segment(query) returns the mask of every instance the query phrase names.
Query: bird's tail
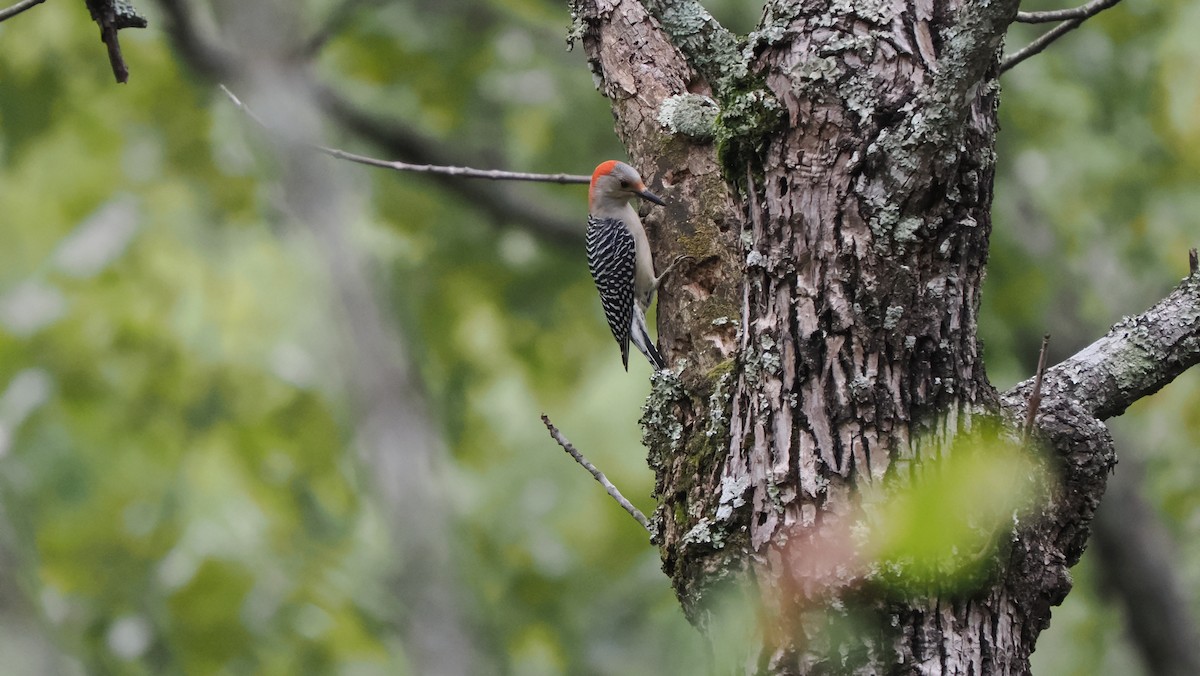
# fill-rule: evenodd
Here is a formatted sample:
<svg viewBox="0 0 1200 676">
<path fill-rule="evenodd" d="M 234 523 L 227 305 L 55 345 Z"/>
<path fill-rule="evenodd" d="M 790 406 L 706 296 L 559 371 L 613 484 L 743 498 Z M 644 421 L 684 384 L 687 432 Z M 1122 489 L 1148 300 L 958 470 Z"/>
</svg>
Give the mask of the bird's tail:
<svg viewBox="0 0 1200 676">
<path fill-rule="evenodd" d="M 656 371 L 666 370 L 667 366 L 663 357 L 656 347 L 653 340 L 650 336 L 646 325 L 644 313 L 641 308 L 635 306 L 633 313 L 632 323 L 630 335 L 631 341 L 648 360 Z"/>
</svg>

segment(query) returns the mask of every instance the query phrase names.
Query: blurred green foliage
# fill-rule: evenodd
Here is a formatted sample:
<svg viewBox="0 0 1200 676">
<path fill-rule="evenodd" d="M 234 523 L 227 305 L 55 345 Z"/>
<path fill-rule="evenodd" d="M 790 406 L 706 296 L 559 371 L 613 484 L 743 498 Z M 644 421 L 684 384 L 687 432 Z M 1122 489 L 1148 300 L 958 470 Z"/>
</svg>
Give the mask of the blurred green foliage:
<svg viewBox="0 0 1200 676">
<path fill-rule="evenodd" d="M 0 25 L 0 468 L 1 590 L 0 633 L 3 646 L 7 661 L 42 665 L 43 673 L 393 674 L 409 669 L 390 588 L 398 574 L 389 516 L 356 452 L 355 423 L 338 357 L 340 330 L 320 258 L 283 209 L 275 179 L 255 154 L 245 118 L 171 52 L 157 4 L 143 6 L 152 27 L 120 34 L 132 79 L 115 86 L 96 33 L 81 5 L 48 2 Z M 495 672 L 519 674 L 697 673 L 706 659 L 699 639 L 685 623 L 645 534 L 551 443 L 537 417 L 543 410 L 646 512 L 652 485 L 636 424 L 649 370 L 637 359 L 625 374 L 593 297 L 581 250 L 566 250 L 489 216 L 418 176 L 343 168 L 361 203 L 362 220 L 345 227 L 386 273 L 388 297 L 453 458 L 453 550 L 470 603 L 466 613 Z M 1195 78 L 1200 12 L 1191 2 L 1124 3 L 1005 76 L 992 256 L 982 318 L 990 372 L 1000 387 L 1030 375 L 1042 332 L 1054 333 L 1054 358 L 1081 348 L 1120 315 L 1136 313 L 1162 295 L 1186 269 L 1186 247 L 1196 245 L 1196 173 L 1200 152 L 1200 87 Z M 364 3 L 321 52 L 313 71 L 353 101 L 464 153 L 513 169 L 587 173 L 599 159 L 624 156 L 580 52 L 565 52 L 566 9 L 558 0 L 407 1 Z M 1148 458 L 1151 494 L 1179 537 L 1181 568 L 1193 593 L 1200 588 L 1200 467 L 1189 456 L 1200 435 L 1200 383 L 1194 372 L 1130 412 L 1117 428 L 1122 451 Z M 1079 584 L 1040 643 L 1035 663 L 1050 673 L 1127 674 L 1133 661 L 1119 638 L 1119 619 L 1095 593 L 1086 559 Z M 523 194 L 581 222 L 584 197 L 579 187 L 536 187 Z M 711 2 L 717 17 L 743 31 L 758 19 L 755 3 Z M 295 30 L 315 27 L 336 2 L 298 2 Z M 1020 27 L 1008 41 L 1015 47 L 1035 33 Z"/>
<path fill-rule="evenodd" d="M 863 501 L 871 528 L 863 536 L 862 549 L 872 555 L 881 581 L 899 593 L 917 595 L 967 593 L 989 582 L 996 549 L 1004 544 L 1014 524 L 1019 524 L 1048 498 L 1052 479 L 1048 467 L 993 422 L 982 418 L 969 433 L 959 433 L 950 445 L 949 453 L 920 463 L 911 482 L 898 487 L 864 491 Z M 920 445 L 931 449 L 940 446 L 936 440 L 930 439 Z"/>
</svg>

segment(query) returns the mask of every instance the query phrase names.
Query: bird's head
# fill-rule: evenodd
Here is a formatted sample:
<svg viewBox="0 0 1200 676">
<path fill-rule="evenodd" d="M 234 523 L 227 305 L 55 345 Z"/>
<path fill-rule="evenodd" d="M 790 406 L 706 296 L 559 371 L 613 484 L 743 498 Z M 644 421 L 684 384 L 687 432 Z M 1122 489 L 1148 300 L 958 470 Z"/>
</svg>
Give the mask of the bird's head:
<svg viewBox="0 0 1200 676">
<path fill-rule="evenodd" d="M 626 163 L 614 160 L 609 160 L 600 164 L 593 173 L 589 190 L 589 205 L 592 212 L 621 208 L 631 199 L 636 196 L 659 205 L 665 204 L 662 199 L 647 189 L 643 180 L 636 170 Z"/>
</svg>

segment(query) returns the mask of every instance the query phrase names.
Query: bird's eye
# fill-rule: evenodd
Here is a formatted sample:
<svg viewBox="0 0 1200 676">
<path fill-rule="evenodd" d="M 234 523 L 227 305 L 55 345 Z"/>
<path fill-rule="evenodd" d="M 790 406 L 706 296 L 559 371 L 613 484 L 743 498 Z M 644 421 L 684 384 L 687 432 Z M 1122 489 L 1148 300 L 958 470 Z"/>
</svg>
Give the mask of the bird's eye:
<svg viewBox="0 0 1200 676">
<path fill-rule="evenodd" d="M 623 180 L 620 183 L 621 188 L 623 189 L 627 189 L 631 186 L 630 185 L 629 181 Z"/>
</svg>

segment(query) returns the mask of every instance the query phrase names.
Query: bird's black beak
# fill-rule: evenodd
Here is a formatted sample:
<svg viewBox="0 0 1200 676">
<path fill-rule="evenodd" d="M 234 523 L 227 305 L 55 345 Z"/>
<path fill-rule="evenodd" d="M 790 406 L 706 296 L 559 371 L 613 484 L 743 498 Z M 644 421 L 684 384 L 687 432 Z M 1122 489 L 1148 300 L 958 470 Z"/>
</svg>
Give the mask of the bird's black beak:
<svg viewBox="0 0 1200 676">
<path fill-rule="evenodd" d="M 635 193 L 644 199 L 660 206 L 665 206 L 665 202 L 658 196 L 646 189 Z"/>
</svg>

